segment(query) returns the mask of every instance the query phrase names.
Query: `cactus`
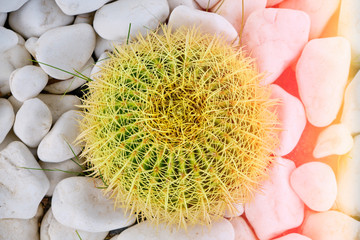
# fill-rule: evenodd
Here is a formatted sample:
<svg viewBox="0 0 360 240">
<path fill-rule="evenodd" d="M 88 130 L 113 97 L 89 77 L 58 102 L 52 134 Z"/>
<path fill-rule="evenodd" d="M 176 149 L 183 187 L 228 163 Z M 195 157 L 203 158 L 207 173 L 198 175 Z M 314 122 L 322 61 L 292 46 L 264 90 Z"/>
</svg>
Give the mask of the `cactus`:
<svg viewBox="0 0 360 240">
<path fill-rule="evenodd" d="M 127 45 L 115 46 L 114 51 L 102 65 L 99 73 L 94 76 L 95 81 L 87 83 L 89 90 L 83 101 L 83 118 L 80 123 L 81 133 L 79 140 L 85 146 L 81 156 L 86 158 L 94 176 L 101 177 L 106 184 L 106 194 L 114 199 L 117 207 L 123 207 L 129 211 L 156 223 L 163 222 L 184 227 L 195 224 L 209 224 L 218 217 L 223 215 L 224 210 L 233 204 L 246 202 L 259 188 L 259 184 L 267 175 L 267 169 L 273 160 L 274 150 L 277 145 L 277 116 L 272 110 L 277 103 L 269 99 L 270 93 L 269 87 L 259 84 L 261 76 L 254 65 L 253 60 L 245 55 L 242 50 L 229 46 L 221 36 L 213 36 L 201 33 L 196 29 L 181 28 L 175 31 L 163 26 L 162 33 L 151 32 L 145 37 L 140 36 L 133 42 Z"/>
</svg>

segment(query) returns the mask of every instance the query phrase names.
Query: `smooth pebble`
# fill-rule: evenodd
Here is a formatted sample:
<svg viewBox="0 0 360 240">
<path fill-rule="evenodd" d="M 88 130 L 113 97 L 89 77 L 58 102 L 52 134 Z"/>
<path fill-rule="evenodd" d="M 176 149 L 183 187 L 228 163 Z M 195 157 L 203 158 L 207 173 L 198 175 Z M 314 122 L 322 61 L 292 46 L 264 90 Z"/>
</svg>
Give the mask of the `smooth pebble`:
<svg viewBox="0 0 360 240">
<path fill-rule="evenodd" d="M 33 218 L 36 214 L 39 204 L 45 195 L 49 187 L 49 182 L 43 171 L 28 169 L 29 168 L 41 169 L 41 168 L 32 154 L 29 150 L 23 143 L 16 141 L 11 143 L 4 149 L 0 153 L 0 219 L 5 218 L 17 218 L 26 219 Z"/>
<path fill-rule="evenodd" d="M 19 41 L 18 35 L 13 31 L 4 27 L 0 26 L 0 53 L 8 50 L 17 45 Z"/>
<path fill-rule="evenodd" d="M 272 239 L 274 240 L 313 240 L 303 235 L 296 233 L 291 233 L 289 234 L 288 234 L 284 236 L 277 238 Z"/>
<path fill-rule="evenodd" d="M 4 26 L 5 23 L 7 19 L 7 13 L 3 12 L 0 12 L 0 26 Z"/>
<path fill-rule="evenodd" d="M 114 208 L 114 201 L 106 198 L 102 190 L 96 187 L 104 186 L 101 180 L 87 177 L 70 177 L 72 178 L 67 178 L 58 183 L 54 191 L 52 199 L 52 211 L 57 221 L 62 224 L 69 227 L 89 232 L 102 232 L 125 227 L 132 225 L 135 221 L 136 217 L 133 215 L 125 214 L 124 210 L 120 208 Z"/>
<path fill-rule="evenodd" d="M 78 121 L 82 118 L 79 112 L 74 110 L 70 110 L 61 115 L 52 128 L 41 141 L 38 147 L 37 153 L 40 160 L 47 162 L 61 162 L 69 159 L 80 153 L 82 147 L 77 144 L 74 144 L 74 142 L 77 137 L 79 133 Z"/>
<path fill-rule="evenodd" d="M 48 82 L 48 76 L 39 66 L 28 65 L 17 69 L 11 73 L 9 80 L 10 89 L 13 96 L 19 101 L 23 102 L 38 95 L 45 87 Z"/>
<path fill-rule="evenodd" d="M 170 12 L 171 13 L 177 6 L 184 5 L 191 8 L 195 9 L 199 9 L 200 10 L 201 8 L 197 3 L 195 0 L 168 0 L 168 1 Z"/>
<path fill-rule="evenodd" d="M 57 4 L 65 14 L 70 15 L 75 15 L 87 13 L 95 11 L 100 8 L 107 3 L 111 1 L 112 0 L 55 0 Z"/>
<path fill-rule="evenodd" d="M 234 240 L 257 240 L 257 238 L 251 228 L 248 224 L 243 217 L 237 217 L 230 219 L 230 222 L 233 226 L 235 234 L 235 236 Z"/>
<path fill-rule="evenodd" d="M 317 127 L 325 127 L 332 123 L 335 119 L 341 106 L 345 88 L 347 82 L 350 64 L 350 59 L 351 55 L 349 42 L 344 37 L 332 37 L 328 38 L 314 39 L 307 43 L 300 57 L 296 66 L 296 76 L 300 97 L 304 105 L 308 121 L 313 125 Z"/>
<path fill-rule="evenodd" d="M 0 144 L 4 140 L 6 136 L 12 127 L 15 120 L 15 116 L 14 111 L 12 105 L 7 99 L 1 98 L 0 99 Z"/>
<path fill-rule="evenodd" d="M 266 76 L 263 81 L 263 84 L 269 84 L 275 81 L 282 73 L 300 54 L 307 41 L 310 27 L 310 18 L 306 13 L 297 10 L 283 9 L 267 8 L 262 10 L 258 10 L 250 14 L 245 24 L 242 34 L 242 42 L 246 48 L 256 60 L 260 72 L 264 72 Z"/>
<path fill-rule="evenodd" d="M 30 0 L 0 0 L 0 12 L 10 12 L 15 11 L 25 4 L 25 3 L 29 1 Z"/>
<path fill-rule="evenodd" d="M 257 193 L 251 201 L 245 204 L 245 213 L 248 220 L 254 229 L 257 236 L 261 239 L 270 239 L 287 230 L 300 226 L 303 220 L 304 214 L 304 205 L 303 203 L 296 194 L 291 187 L 289 180 L 291 172 L 295 169 L 295 165 L 293 161 L 278 157 L 273 164 L 270 173 L 270 178 L 261 185 L 261 192 Z"/>
<path fill-rule="evenodd" d="M 229 207 L 226 209 L 223 216 L 226 218 L 231 218 L 241 216 L 244 212 L 244 207 L 242 203 L 240 203 L 234 204 L 236 203 L 232 204 L 231 208 Z"/>
<path fill-rule="evenodd" d="M 271 7 L 278 4 L 283 1 L 285 0 L 267 0 L 266 8 L 267 7 Z"/>
</svg>

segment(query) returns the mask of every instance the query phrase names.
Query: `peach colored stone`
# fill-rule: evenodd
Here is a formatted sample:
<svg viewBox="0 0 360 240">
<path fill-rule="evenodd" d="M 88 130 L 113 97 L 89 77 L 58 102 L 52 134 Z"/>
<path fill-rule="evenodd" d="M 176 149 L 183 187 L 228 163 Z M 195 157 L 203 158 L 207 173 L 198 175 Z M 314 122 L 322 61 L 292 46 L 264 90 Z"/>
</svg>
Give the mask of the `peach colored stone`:
<svg viewBox="0 0 360 240">
<path fill-rule="evenodd" d="M 271 7 L 282 2 L 284 0 L 267 0 L 267 4 L 266 7 Z"/>
<path fill-rule="evenodd" d="M 298 61 L 296 68 L 296 75 L 300 97 L 304 105 L 308 121 L 315 126 L 322 127 L 329 125 L 336 117 L 341 106 L 348 75 L 350 64 L 350 44 L 344 37 L 331 37 L 311 40 L 305 47 Z"/>
<path fill-rule="evenodd" d="M 278 85 L 273 84 L 271 87 L 272 91 L 272 98 L 279 99 L 280 103 L 277 108 L 278 117 L 281 123 L 279 127 L 283 130 L 279 134 L 280 143 L 279 148 L 275 151 L 279 156 L 283 156 L 289 153 L 294 149 L 300 138 L 304 129 L 306 124 L 306 120 L 305 111 L 303 106 L 299 99 L 293 96 L 288 93 Z"/>
<path fill-rule="evenodd" d="M 252 13 L 248 18 L 243 29 L 242 42 L 246 47 L 246 48 L 257 61 L 256 61 L 260 71 L 266 73 L 267 77 L 263 81 L 264 84 L 269 84 L 275 81 L 281 74 L 300 54 L 307 41 L 310 27 L 310 20 L 307 14 L 301 11 L 296 10 L 280 9 L 266 8 L 268 9 L 258 10 Z"/>
<path fill-rule="evenodd" d="M 311 20 L 311 24 L 309 38 L 311 39 L 318 38 L 321 34 L 330 18 L 335 12 L 338 6 L 339 6 L 340 0 L 300 0 L 302 1 L 296 0 L 286 0 L 279 4 L 279 8 L 300 10 L 305 12 L 309 15 Z"/>
<path fill-rule="evenodd" d="M 230 219 L 230 222 L 233 226 L 235 234 L 235 239 L 233 240 L 257 240 L 257 239 L 254 233 L 250 227 L 244 219 L 245 218 L 240 217 L 237 217 Z"/>
<path fill-rule="evenodd" d="M 270 172 L 270 178 L 261 185 L 261 192 L 256 194 L 251 202 L 245 204 L 245 213 L 247 218 L 254 229 L 259 239 L 270 239 L 287 230 L 297 227 L 302 223 L 304 214 L 304 204 L 299 198 L 290 186 L 289 179 L 291 172 L 295 169 L 295 165 L 293 161 L 278 157 L 274 163 Z"/>
</svg>

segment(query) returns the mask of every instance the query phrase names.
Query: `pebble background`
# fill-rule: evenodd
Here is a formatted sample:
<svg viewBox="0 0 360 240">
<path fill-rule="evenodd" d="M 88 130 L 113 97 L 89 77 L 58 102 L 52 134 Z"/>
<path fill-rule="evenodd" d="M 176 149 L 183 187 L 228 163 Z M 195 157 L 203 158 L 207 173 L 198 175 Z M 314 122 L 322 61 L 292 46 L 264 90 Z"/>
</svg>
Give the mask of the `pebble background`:
<svg viewBox="0 0 360 240">
<path fill-rule="evenodd" d="M 176 239 L 217 240 L 354 240 L 360 239 L 360 41 L 360 0 L 244 0 L 244 10 L 241 0 L 8 0 L 0 0 L 0 240 L 105 240 L 158 240 Z M 237 212 L 224 212 L 224 218 L 207 230 L 197 225 L 185 231 L 161 225 L 156 230 L 145 221 L 135 224 L 135 216 L 125 215 L 122 209 L 114 210 L 112 201 L 106 198 L 98 187 L 101 181 L 81 175 L 81 159 L 72 158 L 82 150 L 72 143 L 79 133 L 77 124 L 80 90 L 85 80 L 41 63 L 49 64 L 73 73 L 74 69 L 89 77 L 99 70 L 98 66 L 115 44 L 126 43 L 130 24 L 130 37 L 156 29 L 160 23 L 171 24 L 174 28 L 197 25 L 203 32 L 224 35 L 230 44 L 243 44 L 256 60 L 260 70 L 267 73 L 262 84 L 271 84 L 272 97 L 281 99 L 282 103 L 277 109 L 281 122 L 280 145 L 277 151 L 277 162 L 271 170 L 269 180 L 263 183 L 262 193 L 256 194 L 252 201 L 243 205 L 234 203 Z"/>
</svg>

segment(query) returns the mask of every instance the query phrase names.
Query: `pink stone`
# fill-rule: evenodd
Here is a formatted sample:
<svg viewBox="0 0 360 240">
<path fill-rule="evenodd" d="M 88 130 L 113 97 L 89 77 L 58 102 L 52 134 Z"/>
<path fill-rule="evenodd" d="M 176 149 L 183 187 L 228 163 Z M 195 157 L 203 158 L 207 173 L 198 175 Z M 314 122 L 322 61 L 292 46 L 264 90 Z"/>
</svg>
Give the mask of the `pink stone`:
<svg viewBox="0 0 360 240">
<path fill-rule="evenodd" d="M 292 189 L 289 182 L 290 173 L 295 169 L 295 165 L 293 161 L 278 157 L 274 163 L 270 172 L 270 179 L 264 182 L 261 188 L 261 192 L 255 195 L 251 202 L 245 204 L 245 213 L 247 218 L 254 229 L 259 239 L 270 239 L 287 230 L 297 227 L 302 223 L 304 214 L 304 205 L 303 203 Z"/>
<path fill-rule="evenodd" d="M 222 16 L 226 19 L 234 26 L 238 33 L 242 32 L 241 31 L 242 25 L 242 20 L 244 24 L 249 15 L 256 10 L 261 9 L 265 9 L 266 4 L 266 0 L 244 0 L 244 18 L 242 18 L 242 0 L 228 0 L 224 1 L 221 1 L 212 8 L 211 11 L 216 13 Z"/>
<path fill-rule="evenodd" d="M 302 1 L 296 0 L 286 0 L 279 4 L 279 8 L 290 9 L 300 10 L 306 12 L 310 16 L 311 22 L 310 33 L 309 35 L 310 39 L 318 38 L 321 34 L 330 18 L 335 12 L 339 5 L 340 0 L 300 0 Z"/>
<path fill-rule="evenodd" d="M 348 75 L 350 64 L 350 44 L 344 37 L 331 37 L 311 40 L 305 47 L 298 61 L 296 68 L 296 76 L 300 97 L 305 107 L 307 118 L 310 123 L 317 127 L 323 127 L 329 125 L 336 117 L 341 106 Z"/>
<path fill-rule="evenodd" d="M 242 42 L 246 47 L 246 48 L 257 61 L 258 67 L 260 71 L 265 73 L 266 77 L 263 81 L 264 84 L 269 84 L 275 81 L 281 74 L 300 54 L 307 41 L 310 27 L 310 19 L 307 14 L 301 11 L 284 9 L 267 8 L 253 12 L 248 18 L 243 29 Z"/>
<path fill-rule="evenodd" d="M 290 233 L 292 234 L 288 234 L 282 237 L 274 239 L 272 240 L 311 240 L 311 239 L 305 236 L 295 233 Z"/>
<path fill-rule="evenodd" d="M 279 156 L 283 156 L 289 153 L 294 149 L 300 138 L 304 129 L 306 124 L 306 120 L 305 111 L 303 106 L 299 99 L 293 96 L 288 93 L 278 85 L 273 84 L 271 87 L 273 99 L 279 99 L 280 103 L 276 110 L 278 114 L 279 119 L 281 123 L 279 127 L 283 130 L 279 133 L 280 145 L 276 152 Z"/>
<path fill-rule="evenodd" d="M 311 209 L 315 211 L 326 211 L 330 209 L 333 205 L 336 199 L 337 193 L 337 184 L 335 175 L 331 167 L 324 163 L 320 162 L 310 162 L 304 164 L 297 168 L 293 171 L 290 177 L 290 182 L 292 187 L 297 194 L 306 205 Z"/>
<path fill-rule="evenodd" d="M 233 226 L 235 234 L 235 239 L 233 240 L 257 240 L 256 236 L 255 235 L 250 227 L 244 219 L 245 218 L 239 217 L 235 217 L 230 220 L 230 222 Z"/>
<path fill-rule="evenodd" d="M 267 0 L 267 4 L 266 7 L 271 7 L 277 4 L 278 4 L 284 0 Z"/>
</svg>

